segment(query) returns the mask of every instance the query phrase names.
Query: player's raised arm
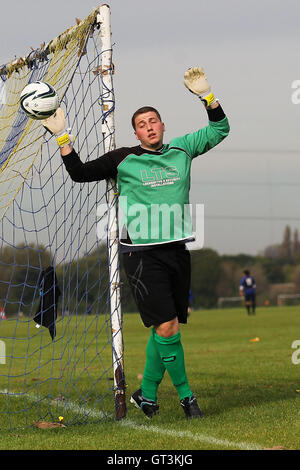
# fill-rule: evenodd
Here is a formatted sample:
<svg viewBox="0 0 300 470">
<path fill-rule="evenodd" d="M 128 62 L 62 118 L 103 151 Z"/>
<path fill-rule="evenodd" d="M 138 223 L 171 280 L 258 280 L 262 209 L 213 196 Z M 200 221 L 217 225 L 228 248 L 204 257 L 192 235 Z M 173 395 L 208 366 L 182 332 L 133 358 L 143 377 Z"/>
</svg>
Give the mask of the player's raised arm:
<svg viewBox="0 0 300 470">
<path fill-rule="evenodd" d="M 58 146 L 59 145 L 63 163 L 73 181 L 82 183 L 86 182 L 99 181 L 109 178 L 114 178 L 116 175 L 116 169 L 119 162 L 123 155 L 122 152 L 111 151 L 94 160 L 83 162 L 81 161 L 79 156 L 73 148 L 72 144 L 74 140 L 74 136 L 70 135 L 66 126 L 66 120 L 64 112 L 62 108 L 58 108 L 55 114 L 48 118 L 42 121 L 43 126 L 53 135 L 55 136 Z"/>
<path fill-rule="evenodd" d="M 205 153 L 219 144 L 222 140 L 228 136 L 230 129 L 229 121 L 222 107 L 219 103 L 219 100 L 215 98 L 202 67 L 194 67 L 187 70 L 184 75 L 184 84 L 188 90 L 199 98 L 204 105 L 208 116 L 208 125 L 193 132 L 184 135 L 184 136 L 172 139 L 171 144 L 185 149 L 191 158 L 194 158 Z"/>
<path fill-rule="evenodd" d="M 72 139 L 68 132 L 66 128 L 66 122 L 65 115 L 63 109 L 59 107 L 56 111 L 55 114 L 46 119 L 42 121 L 43 126 L 51 133 L 55 136 L 61 151 L 61 156 L 65 156 L 71 153 L 72 149 Z"/>
<path fill-rule="evenodd" d="M 194 67 L 187 70 L 184 75 L 184 83 L 188 90 L 198 96 L 204 104 L 206 108 L 214 109 L 214 108 L 219 106 L 219 104 L 211 90 L 211 88 L 208 82 L 205 74 L 203 68 L 199 67 Z"/>
</svg>

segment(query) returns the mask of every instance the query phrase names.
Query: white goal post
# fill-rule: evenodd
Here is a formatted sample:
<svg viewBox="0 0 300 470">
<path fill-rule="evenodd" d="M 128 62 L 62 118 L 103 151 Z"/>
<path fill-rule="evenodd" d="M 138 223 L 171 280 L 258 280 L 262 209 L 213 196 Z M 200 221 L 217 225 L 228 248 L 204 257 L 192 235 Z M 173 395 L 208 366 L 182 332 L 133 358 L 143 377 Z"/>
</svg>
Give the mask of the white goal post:
<svg viewBox="0 0 300 470">
<path fill-rule="evenodd" d="M 114 386 L 116 410 L 116 415 L 117 419 L 125 418 L 126 413 L 124 359 L 124 354 L 122 328 L 122 316 L 121 307 L 120 284 L 118 240 L 117 194 L 118 194 L 115 180 L 108 180 L 107 185 L 108 223 L 108 254 L 109 262 L 111 320 L 112 342 L 112 352 L 114 375 Z M 113 150 L 115 146 L 114 102 L 112 77 L 113 71 L 111 34 L 110 11 L 108 5 L 102 5 L 99 9 L 98 22 L 100 25 L 100 32 L 102 43 L 102 68 L 103 84 L 107 91 L 102 97 L 103 108 L 107 116 L 102 125 L 102 132 L 104 136 L 104 146 L 106 152 Z M 111 135 L 110 139 L 105 138 Z"/>
<path fill-rule="evenodd" d="M 1 340 L 0 341 L 0 364 L 6 364 L 6 349 L 5 342 Z"/>
</svg>

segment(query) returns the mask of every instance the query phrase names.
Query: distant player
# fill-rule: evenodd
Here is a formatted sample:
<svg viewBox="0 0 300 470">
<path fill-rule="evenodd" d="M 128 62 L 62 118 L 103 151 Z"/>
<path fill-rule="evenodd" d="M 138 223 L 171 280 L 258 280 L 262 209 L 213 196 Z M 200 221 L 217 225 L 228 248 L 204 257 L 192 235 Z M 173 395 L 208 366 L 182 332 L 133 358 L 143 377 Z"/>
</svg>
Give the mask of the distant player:
<svg viewBox="0 0 300 470">
<path fill-rule="evenodd" d="M 194 300 L 194 296 L 192 290 L 190 290 L 189 293 L 188 308 L 188 316 L 190 315 L 192 308 Z"/>
<path fill-rule="evenodd" d="M 243 273 L 244 275 L 241 280 L 240 283 L 240 295 L 245 297 L 245 305 L 248 315 L 252 314 L 255 315 L 256 305 L 256 284 L 255 280 L 251 275 L 249 270 L 245 270 Z"/>
<path fill-rule="evenodd" d="M 0 310 L 0 320 L 5 320 L 6 318 L 5 311 L 3 307 L 1 307 Z"/>
</svg>

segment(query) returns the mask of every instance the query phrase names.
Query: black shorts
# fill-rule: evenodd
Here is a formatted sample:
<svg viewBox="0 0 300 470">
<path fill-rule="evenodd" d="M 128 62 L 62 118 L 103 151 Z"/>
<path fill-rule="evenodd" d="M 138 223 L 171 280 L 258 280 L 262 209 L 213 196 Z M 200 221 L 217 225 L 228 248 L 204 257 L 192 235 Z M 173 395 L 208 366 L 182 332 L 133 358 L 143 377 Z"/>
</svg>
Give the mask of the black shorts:
<svg viewBox="0 0 300 470">
<path fill-rule="evenodd" d="M 256 294 L 254 293 L 247 293 L 249 294 L 245 294 L 245 301 L 255 301 L 256 299 Z"/>
<path fill-rule="evenodd" d="M 191 274 L 190 252 L 186 249 L 185 245 L 163 245 L 149 250 L 141 251 L 135 251 L 123 254 L 125 271 L 136 303 L 143 322 L 146 327 L 157 326 L 165 322 L 172 320 L 177 317 L 180 323 L 187 323 L 187 319 Z"/>
</svg>

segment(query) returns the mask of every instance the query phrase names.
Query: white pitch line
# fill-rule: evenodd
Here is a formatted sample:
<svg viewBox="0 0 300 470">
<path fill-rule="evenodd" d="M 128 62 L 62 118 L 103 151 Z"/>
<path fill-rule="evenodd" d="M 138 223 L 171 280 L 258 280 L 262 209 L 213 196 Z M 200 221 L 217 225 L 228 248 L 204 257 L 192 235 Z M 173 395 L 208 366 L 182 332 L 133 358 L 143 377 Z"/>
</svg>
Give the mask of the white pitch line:
<svg viewBox="0 0 300 470">
<path fill-rule="evenodd" d="M 253 443 L 243 442 L 236 442 L 225 439 L 221 439 L 208 435 L 196 433 L 189 431 L 183 431 L 164 429 L 166 428 L 151 425 L 147 425 L 138 424 L 130 419 L 126 418 L 118 422 L 121 426 L 128 427 L 137 431 L 158 433 L 158 434 L 175 438 L 183 438 L 192 441 L 200 442 L 214 445 L 222 447 L 231 447 L 243 450 L 262 450 L 263 447 Z M 105 417 L 104 413 L 94 409 L 84 408 L 73 402 L 68 402 L 63 405 L 65 409 L 69 409 L 72 410 L 78 414 L 82 414 L 91 416 L 95 418 L 101 418 Z M 0 394 L 6 394 L 17 398 L 23 396 L 24 398 L 24 394 L 19 394 L 11 392 L 8 393 L 7 390 L 0 390 Z M 29 394 L 25 394 L 27 398 L 33 401 L 36 401 L 36 396 Z"/>
<path fill-rule="evenodd" d="M 262 450 L 262 447 L 255 444 L 244 442 L 237 442 L 215 438 L 215 437 L 207 435 L 195 433 L 190 431 L 179 431 L 171 430 L 152 425 L 148 426 L 137 424 L 133 421 L 126 418 L 124 421 L 120 421 L 121 426 L 127 426 L 135 430 L 146 432 L 152 432 L 175 438 L 185 438 L 191 440 L 215 445 L 219 446 L 232 447 L 243 450 Z"/>
</svg>

